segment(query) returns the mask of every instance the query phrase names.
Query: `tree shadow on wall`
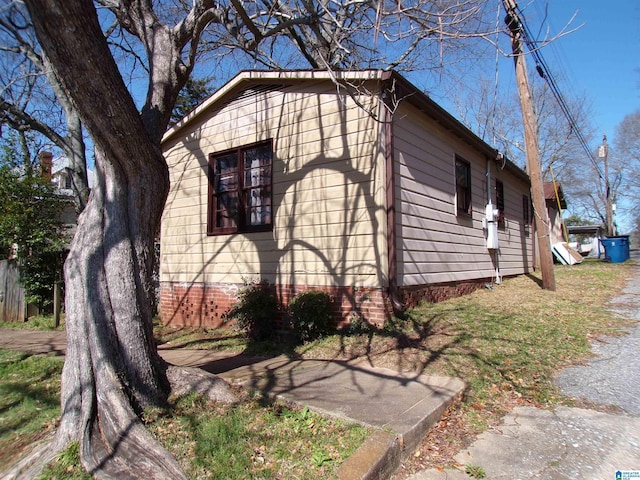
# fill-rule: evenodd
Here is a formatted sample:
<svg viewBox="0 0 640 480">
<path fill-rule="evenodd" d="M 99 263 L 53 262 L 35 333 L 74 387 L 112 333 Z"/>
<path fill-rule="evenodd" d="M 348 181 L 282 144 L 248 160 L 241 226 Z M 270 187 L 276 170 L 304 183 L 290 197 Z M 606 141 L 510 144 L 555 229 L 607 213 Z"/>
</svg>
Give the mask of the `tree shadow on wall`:
<svg viewBox="0 0 640 480">
<path fill-rule="evenodd" d="M 364 300 L 354 293 L 360 285 L 384 285 L 387 273 L 384 268 L 386 249 L 381 233 L 386 214 L 381 189 L 382 167 L 376 139 L 380 125 L 356 105 L 347 105 L 348 93 L 333 95 L 331 102 L 327 102 L 324 88 L 310 89 L 302 97 L 282 91 L 277 105 L 271 92 L 261 93 L 256 96 L 257 113 L 243 116 L 243 125 L 210 133 L 217 140 L 213 143 L 198 129 L 180 141 L 185 149 L 173 169 L 172 187 L 164 219 L 182 224 L 163 238 L 163 279 L 177 278 L 182 285 L 190 284 L 174 302 L 187 313 L 192 324 L 206 325 L 205 313 L 216 308 L 207 303 L 206 295 L 191 295 L 194 289 L 213 284 L 238 285 L 238 278 L 265 281 L 274 286 L 278 298 L 287 303 L 300 286 L 335 287 L 336 304 L 359 311 Z M 223 149 L 273 138 L 272 231 L 209 236 L 206 228 L 209 168 L 207 155 Z M 223 312 L 216 312 L 216 322 L 222 323 Z M 222 107 L 233 109 L 232 103 Z M 173 323 L 175 316 L 165 323 Z"/>
</svg>

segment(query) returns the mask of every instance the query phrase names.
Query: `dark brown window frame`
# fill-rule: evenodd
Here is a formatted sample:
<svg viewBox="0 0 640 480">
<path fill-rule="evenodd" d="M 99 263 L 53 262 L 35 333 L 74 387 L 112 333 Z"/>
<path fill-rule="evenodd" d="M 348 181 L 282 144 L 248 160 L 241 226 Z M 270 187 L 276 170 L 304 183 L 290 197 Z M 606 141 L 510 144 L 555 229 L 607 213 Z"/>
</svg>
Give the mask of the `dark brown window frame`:
<svg viewBox="0 0 640 480">
<path fill-rule="evenodd" d="M 523 222 L 525 234 L 529 235 L 530 231 L 530 226 L 532 222 L 533 216 L 533 210 L 531 200 L 528 195 L 522 194 L 523 218 Z"/>
<path fill-rule="evenodd" d="M 273 140 L 263 141 L 209 154 L 208 162 L 208 197 L 207 220 L 207 235 L 225 235 L 229 234 L 271 231 L 273 227 L 273 205 L 272 198 L 273 176 Z M 237 213 L 229 219 L 236 225 L 226 226 L 217 225 L 218 214 L 225 210 L 221 205 L 222 192 L 216 190 L 217 178 L 221 173 L 216 171 L 216 160 L 226 157 L 232 157 L 235 153 L 236 159 L 236 165 L 232 172 L 233 177 L 231 184 L 233 188 L 223 191 L 236 196 Z M 261 169 L 268 168 L 268 183 L 246 185 L 246 175 L 253 169 L 244 162 L 246 162 L 246 152 L 267 147 L 270 151 L 269 165 L 260 167 Z M 262 190 L 267 192 L 259 196 L 267 202 L 259 206 L 268 208 L 268 220 L 263 223 L 251 225 L 247 220 L 251 207 L 248 202 L 251 192 L 257 190 Z"/>
<path fill-rule="evenodd" d="M 498 224 L 498 228 L 502 229 L 506 229 L 505 216 L 505 206 L 504 183 L 500 179 L 496 179 L 495 184 L 496 209 L 499 211 L 497 220 Z"/>
<path fill-rule="evenodd" d="M 457 155 L 455 157 L 455 175 L 456 193 L 455 198 L 457 215 L 467 217 L 471 217 L 472 213 L 472 195 L 471 166 L 470 162 Z M 465 176 L 467 180 L 467 185 L 461 185 L 459 181 L 459 167 L 465 168 Z M 461 190 L 463 190 L 464 197 L 462 200 L 460 197 Z M 464 202 L 462 208 L 461 207 L 461 202 Z"/>
</svg>

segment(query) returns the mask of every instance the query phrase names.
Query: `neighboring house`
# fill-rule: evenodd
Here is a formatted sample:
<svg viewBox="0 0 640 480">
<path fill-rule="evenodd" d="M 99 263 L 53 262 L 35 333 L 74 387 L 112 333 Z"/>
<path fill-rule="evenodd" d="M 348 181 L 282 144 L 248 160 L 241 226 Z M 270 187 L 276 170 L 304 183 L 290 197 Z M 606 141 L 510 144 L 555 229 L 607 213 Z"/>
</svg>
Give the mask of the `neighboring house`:
<svg viewBox="0 0 640 480">
<path fill-rule="evenodd" d="M 161 318 L 165 324 L 219 326 L 244 281 L 268 281 L 284 306 L 295 293 L 314 288 L 326 289 L 334 299 L 337 320 L 347 322 L 356 318 L 381 325 L 394 308 L 413 306 L 423 299 L 435 301 L 471 291 L 500 277 L 526 273 L 533 269 L 533 235 L 529 178 L 523 171 L 494 150 L 396 72 L 381 71 L 335 72 L 304 71 L 243 71 L 164 135 L 162 146 L 169 166 L 171 185 L 161 227 Z M 495 221 L 482 228 L 488 202 Z M 491 247 L 487 248 L 487 231 L 491 232 Z"/>
<path fill-rule="evenodd" d="M 563 192 L 561 184 L 558 182 L 544 182 L 543 186 L 545 198 L 549 219 L 550 240 L 552 245 L 561 242 L 566 242 L 562 213 L 567 208 L 567 204 Z"/>
<path fill-rule="evenodd" d="M 72 181 L 72 172 L 70 163 L 67 157 L 62 156 L 54 159 L 51 172 L 51 181 L 56 186 L 58 193 L 70 196 L 73 196 Z"/>
<path fill-rule="evenodd" d="M 52 182 L 56 188 L 56 193 L 62 197 L 67 197 L 69 201 L 65 205 L 64 209 L 61 215 L 61 220 L 63 224 L 70 242 L 74 235 L 77 229 L 77 222 L 78 216 L 75 205 L 73 201 L 74 191 L 72 187 L 72 175 L 71 162 L 64 156 L 53 158 L 51 152 L 41 152 L 41 163 L 44 154 L 52 157 L 52 162 L 50 177 Z M 94 176 L 93 170 L 87 169 L 87 181 L 89 189 L 93 188 Z"/>
</svg>

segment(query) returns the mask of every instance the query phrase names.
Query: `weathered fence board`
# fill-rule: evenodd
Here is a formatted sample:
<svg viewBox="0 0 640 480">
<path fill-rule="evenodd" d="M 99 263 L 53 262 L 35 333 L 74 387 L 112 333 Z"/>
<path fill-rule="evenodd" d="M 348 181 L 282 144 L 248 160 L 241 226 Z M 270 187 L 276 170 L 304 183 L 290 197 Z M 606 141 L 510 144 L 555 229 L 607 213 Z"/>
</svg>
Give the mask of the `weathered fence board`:
<svg viewBox="0 0 640 480">
<path fill-rule="evenodd" d="M 24 321 L 26 316 L 24 287 L 19 283 L 19 274 L 17 264 L 15 260 L 0 260 L 0 322 L 17 322 Z"/>
</svg>

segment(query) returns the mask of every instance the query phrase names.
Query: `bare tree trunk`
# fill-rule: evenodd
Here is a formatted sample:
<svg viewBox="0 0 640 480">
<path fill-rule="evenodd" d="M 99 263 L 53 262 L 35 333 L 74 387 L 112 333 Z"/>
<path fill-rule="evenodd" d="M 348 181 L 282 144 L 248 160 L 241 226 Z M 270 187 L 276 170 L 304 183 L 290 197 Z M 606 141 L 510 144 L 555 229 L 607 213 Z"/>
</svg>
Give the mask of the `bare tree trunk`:
<svg viewBox="0 0 640 480">
<path fill-rule="evenodd" d="M 112 478 L 184 478 L 177 463 L 145 430 L 138 418 L 139 410 L 150 405 L 163 406 L 169 389 L 164 372 L 164 366 L 157 354 L 153 341 L 148 296 L 148 287 L 142 279 L 147 278 L 150 270 L 153 233 L 148 222 L 139 216 L 151 213 L 143 206 L 146 202 L 155 211 L 161 210 L 164 197 L 142 199 L 146 189 L 138 189 L 122 178 L 123 172 L 105 160 L 104 153 L 96 149 L 97 180 L 92 199 L 82 215 L 80 225 L 65 267 L 67 286 L 67 333 L 69 344 L 62 382 L 62 414 L 58 440 L 62 445 L 73 439 L 80 439 L 83 462 L 88 471 L 97 474 L 101 472 Z M 155 174 L 156 178 L 146 175 L 146 186 L 156 185 L 160 193 L 167 184 L 162 174 Z"/>
<path fill-rule="evenodd" d="M 165 406 L 170 389 L 170 380 L 181 378 L 158 356 L 152 333 L 151 278 L 153 266 L 153 243 L 169 187 L 168 170 L 159 146 L 161 133 L 147 130 L 122 80 L 98 24 L 96 11 L 91 0 L 27 0 L 27 5 L 41 44 L 54 69 L 56 77 L 73 101 L 95 143 L 97 180 L 89 202 L 80 217 L 79 224 L 65 267 L 68 351 L 62 378 L 61 419 L 52 453 L 62 448 L 70 441 L 78 439 L 83 466 L 98 478 L 185 479 L 177 462 L 144 428 L 138 416 L 148 406 Z M 233 396 L 222 393 L 222 397 L 228 401 Z M 200 375 L 198 382 L 207 382 Z M 162 132 L 161 122 L 155 122 Z"/>
<path fill-rule="evenodd" d="M 89 186 L 86 159 L 86 147 L 83 136 L 82 123 L 76 109 L 65 107 L 64 107 L 68 134 L 65 139 L 64 151 L 69 160 L 72 178 L 72 188 L 74 195 L 74 201 L 76 212 L 79 213 L 85 208 L 89 194 Z M 64 103 L 60 99 L 59 103 Z"/>
</svg>

